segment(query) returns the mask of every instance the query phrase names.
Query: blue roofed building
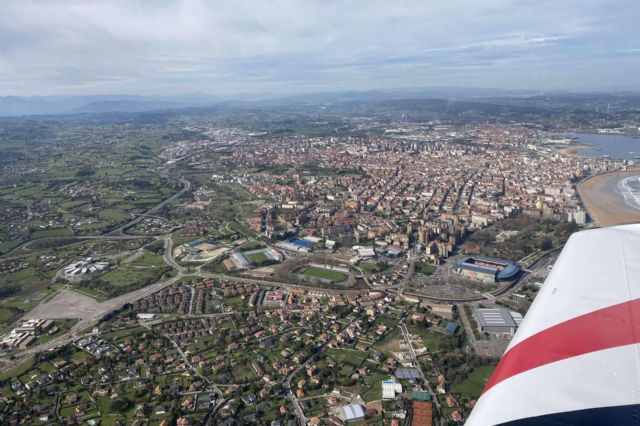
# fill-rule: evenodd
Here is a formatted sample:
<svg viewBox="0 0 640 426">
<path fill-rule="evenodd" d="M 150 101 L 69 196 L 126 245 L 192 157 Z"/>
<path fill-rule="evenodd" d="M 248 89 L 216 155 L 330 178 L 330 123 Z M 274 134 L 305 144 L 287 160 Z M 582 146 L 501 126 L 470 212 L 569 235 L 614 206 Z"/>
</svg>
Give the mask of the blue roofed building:
<svg viewBox="0 0 640 426">
<path fill-rule="evenodd" d="M 516 262 L 483 256 L 478 255 L 474 255 L 465 258 L 456 265 L 455 269 L 461 275 L 490 283 L 498 281 L 509 281 L 515 279 L 520 271 L 520 268 Z"/>
<path fill-rule="evenodd" d="M 460 326 L 456 323 L 454 322 L 450 322 L 446 325 L 445 330 L 445 332 L 449 334 L 454 334 L 458 331 L 459 327 Z"/>
</svg>

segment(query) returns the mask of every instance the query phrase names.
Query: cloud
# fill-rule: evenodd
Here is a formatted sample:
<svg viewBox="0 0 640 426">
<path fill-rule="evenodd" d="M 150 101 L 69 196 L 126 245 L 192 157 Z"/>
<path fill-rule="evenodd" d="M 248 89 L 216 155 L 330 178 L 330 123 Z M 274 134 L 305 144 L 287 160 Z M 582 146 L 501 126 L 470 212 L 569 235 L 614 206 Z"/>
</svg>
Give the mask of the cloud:
<svg viewBox="0 0 640 426">
<path fill-rule="evenodd" d="M 640 9 L 634 0 L 580 0 L 523 2 L 504 0 L 414 0 L 304 0 L 213 0 L 113 0 L 108 2 L 93 0 L 3 0 L 0 4 L 0 94 L 55 94 L 120 93 L 143 94 L 273 92 L 358 89 L 440 85 L 467 86 L 472 82 L 477 86 L 515 88 L 590 88 L 596 82 L 608 82 L 615 67 L 616 84 L 627 87 L 638 84 L 637 67 L 628 59 L 637 47 L 638 29 L 629 10 Z M 629 72 L 620 80 L 620 65 Z M 542 77 L 530 78 L 533 69 Z"/>
</svg>

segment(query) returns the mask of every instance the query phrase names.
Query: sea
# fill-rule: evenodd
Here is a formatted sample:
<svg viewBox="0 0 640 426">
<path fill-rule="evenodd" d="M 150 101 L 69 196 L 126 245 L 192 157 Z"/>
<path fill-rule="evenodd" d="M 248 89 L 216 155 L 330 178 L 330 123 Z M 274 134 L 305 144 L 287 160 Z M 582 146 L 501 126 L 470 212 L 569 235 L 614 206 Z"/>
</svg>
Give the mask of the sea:
<svg viewBox="0 0 640 426">
<path fill-rule="evenodd" d="M 622 135 L 595 134 L 583 133 L 577 133 L 573 135 L 579 142 L 587 145 L 582 149 L 578 150 L 576 154 L 585 157 L 591 157 L 608 156 L 614 159 L 629 160 L 635 160 L 640 162 L 640 138 L 635 138 L 630 136 Z"/>
<path fill-rule="evenodd" d="M 623 135 L 610 135 L 579 133 L 573 135 L 580 142 L 587 145 L 584 149 L 578 150 L 576 154 L 585 157 L 591 157 L 608 156 L 615 159 L 632 160 L 636 163 L 640 163 L 640 138 L 636 138 Z M 621 178 L 617 185 L 617 189 L 624 199 L 626 204 L 635 209 L 640 210 L 640 176 L 628 176 Z"/>
<path fill-rule="evenodd" d="M 640 176 L 629 176 L 621 179 L 618 183 L 617 188 L 625 200 L 626 204 L 636 209 L 640 209 Z"/>
</svg>

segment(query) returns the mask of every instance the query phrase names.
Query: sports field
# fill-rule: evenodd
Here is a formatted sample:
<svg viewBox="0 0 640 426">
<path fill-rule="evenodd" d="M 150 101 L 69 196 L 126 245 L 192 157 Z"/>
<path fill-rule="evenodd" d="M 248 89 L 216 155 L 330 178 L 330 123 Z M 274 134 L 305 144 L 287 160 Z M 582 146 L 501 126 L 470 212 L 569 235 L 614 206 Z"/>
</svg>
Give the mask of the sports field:
<svg viewBox="0 0 640 426">
<path fill-rule="evenodd" d="M 251 253 L 249 254 L 245 253 L 245 257 L 253 264 L 261 264 L 270 260 L 270 259 L 265 253 L 261 252 L 257 252 L 255 253 Z"/>
<path fill-rule="evenodd" d="M 303 270 L 301 274 L 309 276 L 318 278 L 325 279 L 335 282 L 341 282 L 347 279 L 343 273 L 323 268 L 314 267 L 310 267 Z"/>
</svg>

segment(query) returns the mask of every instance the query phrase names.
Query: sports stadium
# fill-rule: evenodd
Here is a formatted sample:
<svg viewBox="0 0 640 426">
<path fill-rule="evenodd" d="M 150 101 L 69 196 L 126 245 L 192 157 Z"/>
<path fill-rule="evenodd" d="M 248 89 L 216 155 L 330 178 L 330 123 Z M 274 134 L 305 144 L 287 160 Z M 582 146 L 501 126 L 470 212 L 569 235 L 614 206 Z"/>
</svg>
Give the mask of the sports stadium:
<svg viewBox="0 0 640 426">
<path fill-rule="evenodd" d="M 456 271 L 461 275 L 471 278 L 478 279 L 485 282 L 508 281 L 513 280 L 521 270 L 516 262 L 477 255 L 473 255 L 465 258 L 457 264 Z"/>
</svg>

